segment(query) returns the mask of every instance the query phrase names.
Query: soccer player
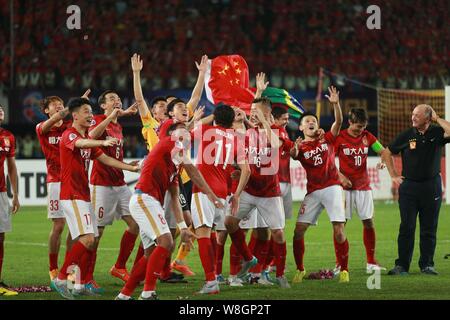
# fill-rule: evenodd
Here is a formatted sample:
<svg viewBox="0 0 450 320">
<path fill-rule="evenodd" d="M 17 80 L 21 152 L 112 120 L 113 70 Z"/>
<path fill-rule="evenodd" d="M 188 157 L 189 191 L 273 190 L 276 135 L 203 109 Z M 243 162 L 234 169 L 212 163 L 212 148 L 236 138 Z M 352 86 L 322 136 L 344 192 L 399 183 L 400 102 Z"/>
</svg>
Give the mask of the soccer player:
<svg viewBox="0 0 450 320">
<path fill-rule="evenodd" d="M 15 161 L 15 138 L 11 132 L 0 127 L 0 296 L 13 296 L 19 294 L 11 289 L 2 280 L 2 269 L 4 254 L 4 245 L 5 233 L 11 231 L 11 213 L 13 214 L 17 213 L 20 207 L 18 196 L 18 178 L 17 169 Z M 13 197 L 12 202 L 12 208 L 11 208 L 6 190 L 6 181 L 4 173 L 4 163 L 6 159 L 9 180 L 10 180 Z M 0 126 L 4 120 L 5 114 L 2 106 L 0 104 Z"/>
<path fill-rule="evenodd" d="M 224 105 L 219 105 L 213 110 L 214 125 L 203 124 L 196 127 L 193 131 L 195 142 L 199 142 L 197 158 L 197 168 L 203 175 L 213 191 L 219 198 L 221 203 L 225 206 L 228 193 L 228 182 L 227 175 L 229 171 L 230 164 L 236 162 L 240 169 L 241 173 L 238 185 L 234 194 L 235 200 L 239 198 L 247 182 L 250 175 L 250 170 L 248 165 L 245 161 L 245 155 L 243 151 L 238 159 L 238 142 L 232 128 L 235 116 L 235 111 L 230 106 Z M 215 263 L 215 256 L 212 242 L 217 240 L 211 237 L 211 230 L 216 220 L 225 220 L 225 210 L 216 208 L 215 204 L 210 201 L 207 194 L 203 193 L 194 183 L 192 199 L 192 219 L 196 234 L 198 238 L 199 254 L 205 274 L 206 282 L 203 287 L 199 292 L 201 294 L 215 294 L 220 292 L 219 284 L 216 280 Z M 239 204 L 235 201 L 232 205 L 236 206 Z"/>
<path fill-rule="evenodd" d="M 304 113 L 300 120 L 300 129 L 304 135 L 304 140 L 298 139 L 294 148 L 290 151 L 293 158 L 300 161 L 307 174 L 307 192 L 299 212 L 294 233 L 293 248 L 297 269 L 293 282 L 297 283 L 302 281 L 306 273 L 303 262 L 304 252 L 305 252 L 304 237 L 306 231 L 310 225 L 315 225 L 322 210 L 326 209 L 333 227 L 335 242 L 335 247 L 341 268 L 339 282 L 349 282 L 348 265 L 348 242 L 344 233 L 345 215 L 342 190 L 335 162 L 334 144 L 339 133 L 342 122 L 342 113 L 339 102 L 339 92 L 333 87 L 328 88 L 330 95 L 326 96 L 333 106 L 335 119 L 330 131 L 326 132 L 322 139 L 318 134 L 318 119 L 314 114 Z"/>
<path fill-rule="evenodd" d="M 135 220 L 139 224 L 141 237 L 144 247 L 149 255 L 148 249 L 153 246 L 155 240 L 157 245 L 148 257 L 144 255 L 133 268 L 129 279 L 115 300 L 129 300 L 142 277 L 145 273 L 145 283 L 143 291 L 140 296 L 139 300 L 157 300 L 156 289 L 157 279 L 173 249 L 174 242 L 166 220 L 163 205 L 165 194 L 169 191 L 174 199 L 178 199 L 178 181 L 177 177 L 181 166 L 183 166 L 193 181 L 217 208 L 223 208 L 223 205 L 207 184 L 201 174 L 190 161 L 188 155 L 190 151 L 190 136 L 183 123 L 176 123 L 169 127 L 166 136 L 162 137 L 158 143 L 144 161 L 142 173 L 130 202 L 130 211 Z M 181 232 L 181 238 L 183 242 L 190 242 L 195 235 L 189 231 L 183 217 L 179 201 L 171 201 L 172 212 L 175 216 L 177 225 Z"/>
<path fill-rule="evenodd" d="M 98 286 L 93 277 L 96 262 L 97 250 L 99 242 L 107 225 L 112 225 L 115 218 L 120 218 L 127 224 L 127 228 L 122 236 L 120 244 L 119 254 L 115 264 L 111 268 L 109 272 L 113 276 L 126 282 L 129 276 L 128 272 L 126 268 L 126 263 L 134 247 L 139 230 L 138 226 L 131 216 L 129 210 L 129 202 L 132 194 L 125 182 L 124 175 L 122 170 L 110 167 L 97 160 L 94 160 L 93 167 L 90 178 L 91 190 L 91 199 L 94 212 L 97 219 L 99 236 L 96 238 L 95 247 L 90 265 L 86 285 L 94 286 L 93 290 L 102 294 L 104 290 Z M 136 114 L 137 108 L 133 105 L 126 110 L 122 110 L 122 103 L 118 94 L 108 89 L 99 96 L 98 101 L 100 108 L 104 110 L 104 114 L 94 116 L 91 127 L 89 129 L 89 135 L 91 139 L 105 140 L 114 139 L 119 142 L 116 145 L 102 148 L 103 153 L 111 157 L 123 162 L 123 140 L 122 127 L 118 121 L 118 117 Z"/>
<path fill-rule="evenodd" d="M 247 132 L 249 140 L 246 150 L 250 162 L 251 175 L 247 185 L 240 198 L 233 196 L 231 202 L 239 202 L 239 209 L 232 211 L 233 216 L 227 216 L 225 224 L 232 240 L 238 251 L 244 257 L 244 262 L 238 276 L 246 274 L 249 269 L 258 263 L 258 259 L 253 256 L 246 244 L 244 234 L 239 225 L 240 220 L 249 216 L 255 207 L 260 217 L 270 230 L 274 241 L 274 257 L 277 270 L 276 281 L 283 288 L 288 288 L 289 284 L 284 275 L 286 256 L 286 243 L 284 233 L 285 221 L 280 194 L 280 190 L 277 172 L 279 148 L 284 144 L 281 138 L 273 131 L 269 122 L 271 118 L 271 101 L 266 98 L 256 98 L 253 103 L 251 109 L 251 119 L 257 124 L 256 128 Z M 257 82 L 257 90 L 262 92 L 261 88 Z M 265 261 L 265 257 L 260 257 L 261 261 Z M 260 249 L 260 253 L 265 251 Z"/>
<path fill-rule="evenodd" d="M 115 168 L 137 172 L 140 167 L 127 164 L 119 161 L 104 154 L 98 147 L 111 147 L 117 143 L 117 139 L 101 140 L 89 139 L 88 130 L 91 125 L 93 117 L 91 104 L 89 100 L 84 98 L 75 98 L 68 102 L 68 107 L 73 120 L 72 126 L 63 133 L 60 144 L 61 180 L 60 204 L 64 213 L 72 239 L 76 240 L 71 249 L 56 279 L 51 281 L 51 288 L 67 299 L 73 299 L 74 295 L 87 294 L 93 294 L 89 287 L 85 287 L 84 283 L 86 279 L 89 264 L 92 260 L 95 238 L 98 234 L 97 225 L 97 220 L 93 212 L 90 201 L 90 194 L 88 178 L 89 163 L 91 159 L 97 159 L 103 163 Z M 73 294 L 67 289 L 67 276 L 70 271 L 68 267 L 73 264 L 79 265 L 80 273 L 80 283 L 75 283 Z"/>
<path fill-rule="evenodd" d="M 365 109 L 357 108 L 352 108 L 349 113 L 349 127 L 341 131 L 337 137 L 335 144 L 340 166 L 339 171 L 341 181 L 344 188 L 345 200 L 345 211 L 347 220 L 351 219 L 354 208 L 363 224 L 363 240 L 366 252 L 367 262 L 366 269 L 368 273 L 378 270 L 387 270 L 379 266 L 375 258 L 375 245 L 376 239 L 373 218 L 374 208 L 370 182 L 367 170 L 367 160 L 369 147 L 379 155 L 384 149 L 380 142 L 371 133 L 366 130 L 369 118 Z M 335 274 L 339 271 L 339 266 L 337 266 Z"/>
</svg>

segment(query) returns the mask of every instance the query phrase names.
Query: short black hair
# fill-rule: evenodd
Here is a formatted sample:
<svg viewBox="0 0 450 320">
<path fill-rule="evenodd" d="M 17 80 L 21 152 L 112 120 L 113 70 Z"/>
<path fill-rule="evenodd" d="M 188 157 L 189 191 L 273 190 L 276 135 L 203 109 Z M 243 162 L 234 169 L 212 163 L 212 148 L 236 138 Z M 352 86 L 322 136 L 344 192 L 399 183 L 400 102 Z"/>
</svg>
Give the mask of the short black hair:
<svg viewBox="0 0 450 320">
<path fill-rule="evenodd" d="M 362 108 L 353 108 L 349 110 L 348 116 L 349 120 L 353 123 L 364 123 L 368 122 L 369 118 L 366 110 Z"/>
<path fill-rule="evenodd" d="M 112 93 L 113 93 L 117 94 L 118 93 L 113 90 L 107 90 L 105 91 L 99 96 L 98 101 L 98 105 L 100 106 L 105 103 L 106 103 L 106 95 Z"/>
<path fill-rule="evenodd" d="M 254 104 L 259 103 L 260 103 L 269 107 L 272 108 L 272 103 L 270 99 L 266 97 L 261 97 L 259 98 L 255 98 L 253 101 Z"/>
<path fill-rule="evenodd" d="M 92 107 L 94 107 L 93 106 L 89 99 L 78 97 L 74 98 L 71 98 L 68 103 L 67 105 L 70 113 L 78 111 L 78 110 L 81 106 L 86 104 Z"/>
<path fill-rule="evenodd" d="M 151 101 L 150 106 L 151 104 L 151 108 L 153 108 L 154 105 L 160 101 L 166 102 L 166 98 L 163 96 L 156 96 L 158 97 L 154 97 Z"/>
<path fill-rule="evenodd" d="M 214 120 L 216 124 L 221 126 L 225 128 L 231 128 L 234 121 L 235 116 L 235 112 L 233 108 L 225 104 L 219 104 L 214 110 L 213 115 L 214 113 Z"/>
<path fill-rule="evenodd" d="M 172 112 L 174 108 L 175 104 L 180 103 L 185 103 L 182 99 L 176 98 L 170 102 L 167 106 L 167 110 L 166 115 L 170 117 L 171 118 L 170 114 L 168 113 L 171 112 Z"/>
<path fill-rule="evenodd" d="M 285 114 L 289 112 L 288 111 L 287 109 L 280 106 L 274 106 L 271 112 L 274 118 L 274 119 L 278 119 Z"/>
<path fill-rule="evenodd" d="M 301 116 L 299 120 L 300 125 L 302 123 L 302 119 L 307 116 L 311 116 L 315 117 L 318 122 L 318 118 L 317 115 L 311 112 L 304 112 Z"/>
<path fill-rule="evenodd" d="M 180 127 L 186 128 L 186 127 L 185 123 L 181 122 L 178 122 L 171 124 L 167 130 L 166 133 L 167 136 L 169 136 L 173 133 L 172 132 L 176 130 Z"/>
</svg>

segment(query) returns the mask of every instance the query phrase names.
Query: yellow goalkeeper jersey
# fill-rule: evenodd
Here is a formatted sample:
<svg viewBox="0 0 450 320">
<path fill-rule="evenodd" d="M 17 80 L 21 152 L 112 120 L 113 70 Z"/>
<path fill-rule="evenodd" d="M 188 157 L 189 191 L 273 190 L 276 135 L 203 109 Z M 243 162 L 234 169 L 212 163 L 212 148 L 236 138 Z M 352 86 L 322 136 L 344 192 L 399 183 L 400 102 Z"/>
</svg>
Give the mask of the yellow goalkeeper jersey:
<svg viewBox="0 0 450 320">
<path fill-rule="evenodd" d="M 150 152 L 159 141 L 159 136 L 158 138 L 157 130 L 160 124 L 151 114 L 149 111 L 146 116 L 141 116 L 142 128 L 142 134 L 147 144 L 147 148 Z M 181 170 L 181 173 L 180 173 L 183 184 L 191 180 L 190 179 L 185 170 Z M 187 106 L 190 118 L 193 114 L 192 107 L 188 103 Z"/>
</svg>

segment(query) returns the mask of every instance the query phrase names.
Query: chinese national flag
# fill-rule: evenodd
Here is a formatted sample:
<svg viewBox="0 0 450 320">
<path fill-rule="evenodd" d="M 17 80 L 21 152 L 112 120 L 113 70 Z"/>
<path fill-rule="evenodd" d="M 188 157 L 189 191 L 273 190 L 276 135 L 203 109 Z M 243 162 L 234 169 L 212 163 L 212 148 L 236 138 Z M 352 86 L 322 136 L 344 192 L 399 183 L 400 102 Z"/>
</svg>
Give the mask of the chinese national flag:
<svg viewBox="0 0 450 320">
<path fill-rule="evenodd" d="M 232 106 L 238 106 L 248 114 L 255 94 L 249 89 L 249 73 L 247 64 L 243 57 L 239 55 L 229 55 L 227 56 L 220 56 L 208 61 L 208 69 L 205 78 L 205 89 L 208 100 L 214 104 L 223 103 Z"/>
</svg>

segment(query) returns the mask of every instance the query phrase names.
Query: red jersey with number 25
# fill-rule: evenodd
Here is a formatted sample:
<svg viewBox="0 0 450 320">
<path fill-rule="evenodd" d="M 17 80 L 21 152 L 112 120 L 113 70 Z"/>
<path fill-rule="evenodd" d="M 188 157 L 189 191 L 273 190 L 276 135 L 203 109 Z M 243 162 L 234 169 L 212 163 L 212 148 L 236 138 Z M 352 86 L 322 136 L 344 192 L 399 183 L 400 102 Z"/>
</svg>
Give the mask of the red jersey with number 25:
<svg viewBox="0 0 450 320">
<path fill-rule="evenodd" d="M 91 185 L 108 186 L 122 186 L 126 184 L 124 180 L 124 175 L 122 170 L 105 165 L 97 160 L 94 160 L 90 180 Z M 110 122 L 98 140 L 105 140 L 113 138 L 118 139 L 118 144 L 108 147 L 103 147 L 101 148 L 104 153 L 109 156 L 120 161 L 123 161 L 123 137 L 121 124 Z M 93 117 L 92 126 L 88 129 L 91 131 L 106 119 L 106 115 L 97 115 Z"/>
<path fill-rule="evenodd" d="M 334 185 L 340 185 L 338 173 L 335 163 L 335 154 L 334 147 L 335 137 L 329 130 L 322 140 L 304 141 L 299 145 L 299 153 L 295 159 L 300 161 L 307 174 L 307 193 L 309 194 L 315 191 Z"/>
<path fill-rule="evenodd" d="M 340 168 L 340 172 L 346 176 L 352 183 L 352 188 L 344 188 L 348 190 L 371 190 L 370 185 L 370 180 L 367 171 L 367 160 L 369 147 L 373 145 L 377 141 L 376 137 L 366 130 L 364 130 L 360 136 L 356 137 L 350 136 L 347 129 L 341 131 L 336 140 L 335 144 L 336 150 L 339 160 Z"/>
<path fill-rule="evenodd" d="M 91 159 L 95 159 L 104 153 L 98 148 L 94 148 L 80 149 L 75 146 L 76 141 L 80 139 L 88 139 L 88 136 L 82 136 L 75 128 L 71 127 L 66 130 L 63 134 L 60 144 L 61 179 L 60 200 L 82 200 L 90 203 L 90 192 L 88 180 L 89 163 Z"/>
</svg>

